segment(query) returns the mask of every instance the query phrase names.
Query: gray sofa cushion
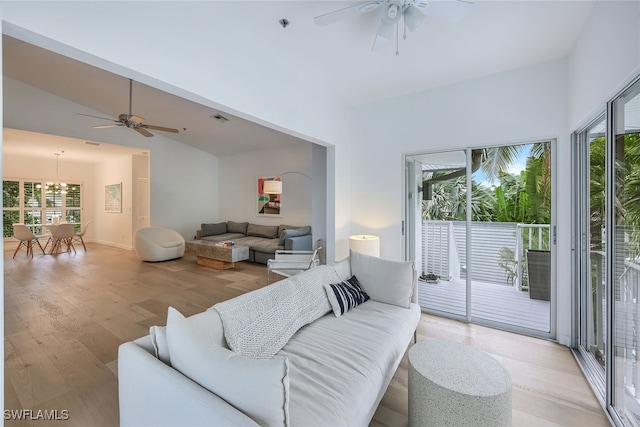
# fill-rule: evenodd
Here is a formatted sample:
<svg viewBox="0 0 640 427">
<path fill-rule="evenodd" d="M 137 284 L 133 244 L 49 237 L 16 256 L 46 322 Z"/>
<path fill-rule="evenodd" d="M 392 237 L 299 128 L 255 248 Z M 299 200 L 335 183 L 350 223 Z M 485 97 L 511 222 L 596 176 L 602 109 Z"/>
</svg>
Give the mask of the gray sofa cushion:
<svg viewBox="0 0 640 427">
<path fill-rule="evenodd" d="M 311 226 L 306 226 L 304 227 L 296 228 L 284 229 L 280 235 L 279 245 L 282 246 L 287 238 L 303 236 L 307 235 L 311 233 Z"/>
<path fill-rule="evenodd" d="M 235 240 L 236 245 L 248 246 L 254 251 L 270 253 L 274 254 L 276 249 L 281 249 L 278 245 L 278 239 L 268 239 L 260 237 L 252 236 L 248 236 Z"/>
<path fill-rule="evenodd" d="M 201 225 L 201 235 L 202 237 L 222 234 L 227 233 L 227 222 L 222 222 L 220 223 L 207 223 L 209 224 L 203 223 Z"/>
<path fill-rule="evenodd" d="M 246 237 L 244 234 L 240 233 L 224 233 L 224 234 L 208 236 L 202 237 L 202 240 L 217 242 L 227 241 L 229 240 L 233 240 Z"/>
<path fill-rule="evenodd" d="M 271 226 L 263 225 L 249 224 L 247 228 L 247 236 L 253 236 L 266 238 L 270 239 L 278 237 L 278 226 Z"/>
<path fill-rule="evenodd" d="M 227 232 L 232 233 L 241 233 L 245 235 L 247 234 L 247 228 L 249 223 L 247 222 L 243 222 L 239 223 L 231 221 L 227 221 Z"/>
</svg>

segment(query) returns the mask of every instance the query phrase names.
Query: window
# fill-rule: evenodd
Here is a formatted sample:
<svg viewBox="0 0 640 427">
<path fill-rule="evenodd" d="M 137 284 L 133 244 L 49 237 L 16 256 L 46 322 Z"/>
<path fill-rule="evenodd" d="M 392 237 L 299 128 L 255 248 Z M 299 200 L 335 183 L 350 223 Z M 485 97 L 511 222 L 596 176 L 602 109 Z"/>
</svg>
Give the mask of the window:
<svg viewBox="0 0 640 427">
<path fill-rule="evenodd" d="M 76 231 L 80 231 L 82 216 L 82 185 L 77 183 L 68 184 L 64 195 L 59 187 L 55 189 L 41 181 L 3 180 L 3 237 L 9 237 L 13 236 L 12 224 L 17 223 L 24 223 L 36 234 L 43 234 L 47 231 L 45 225 L 53 223 L 53 217 L 57 216 L 60 220 L 74 224 Z"/>
</svg>

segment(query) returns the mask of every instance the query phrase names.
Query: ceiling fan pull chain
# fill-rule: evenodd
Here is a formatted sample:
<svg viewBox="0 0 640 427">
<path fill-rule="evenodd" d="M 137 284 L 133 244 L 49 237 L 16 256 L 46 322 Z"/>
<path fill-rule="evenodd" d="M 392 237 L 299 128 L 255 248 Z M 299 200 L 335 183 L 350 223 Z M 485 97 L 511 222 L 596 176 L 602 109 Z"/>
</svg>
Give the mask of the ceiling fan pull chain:
<svg viewBox="0 0 640 427">
<path fill-rule="evenodd" d="M 407 38 L 407 26 L 406 19 L 403 14 L 403 40 L 406 40 Z"/>
<path fill-rule="evenodd" d="M 399 54 L 399 29 L 397 21 L 396 23 L 396 51 L 395 53 L 397 57 Z"/>
</svg>

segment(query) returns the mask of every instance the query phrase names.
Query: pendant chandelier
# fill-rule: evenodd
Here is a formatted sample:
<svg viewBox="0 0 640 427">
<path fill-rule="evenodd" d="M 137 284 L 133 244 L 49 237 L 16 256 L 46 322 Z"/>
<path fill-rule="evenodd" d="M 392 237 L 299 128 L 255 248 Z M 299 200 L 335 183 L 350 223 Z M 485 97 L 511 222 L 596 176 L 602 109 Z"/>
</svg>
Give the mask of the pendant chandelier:
<svg viewBox="0 0 640 427">
<path fill-rule="evenodd" d="M 46 192 L 55 194 L 58 193 L 62 195 L 67 194 L 67 184 L 64 182 L 60 182 L 58 177 L 59 167 L 59 157 L 64 151 L 60 153 L 53 153 L 56 157 L 56 182 L 46 182 Z"/>
</svg>

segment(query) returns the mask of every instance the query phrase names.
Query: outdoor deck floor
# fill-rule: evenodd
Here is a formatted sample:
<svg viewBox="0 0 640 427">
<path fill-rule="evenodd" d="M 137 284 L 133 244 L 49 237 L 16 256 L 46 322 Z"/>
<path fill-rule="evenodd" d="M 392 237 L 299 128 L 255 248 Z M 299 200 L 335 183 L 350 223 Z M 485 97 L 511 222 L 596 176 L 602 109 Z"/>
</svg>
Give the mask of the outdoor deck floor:
<svg viewBox="0 0 640 427">
<path fill-rule="evenodd" d="M 509 286 L 472 281 L 472 318 L 487 320 L 529 329 L 539 332 L 547 333 L 550 329 L 550 305 L 549 301 L 534 300 L 529 298 L 528 292 L 521 292 Z M 464 280 L 441 281 L 436 284 L 419 281 L 419 303 L 423 309 L 432 310 L 465 316 L 466 290 L 466 284 Z"/>
</svg>

